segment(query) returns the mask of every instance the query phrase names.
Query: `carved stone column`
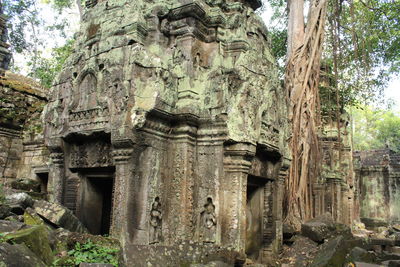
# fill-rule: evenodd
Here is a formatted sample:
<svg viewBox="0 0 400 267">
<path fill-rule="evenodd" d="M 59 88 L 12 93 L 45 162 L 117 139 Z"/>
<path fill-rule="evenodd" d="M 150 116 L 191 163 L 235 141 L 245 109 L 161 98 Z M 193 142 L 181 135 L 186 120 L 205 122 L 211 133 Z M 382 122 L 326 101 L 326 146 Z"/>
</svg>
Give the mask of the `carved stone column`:
<svg viewBox="0 0 400 267">
<path fill-rule="evenodd" d="M 51 162 L 49 170 L 48 185 L 48 193 L 49 201 L 57 203 L 62 204 L 65 175 L 64 162 L 64 154 L 60 147 L 56 149 L 50 149 L 50 156 Z"/>
<path fill-rule="evenodd" d="M 195 157 L 194 153 L 195 135 L 197 131 L 197 127 L 186 123 L 182 123 L 173 130 L 173 147 L 174 151 L 173 155 L 172 176 L 170 182 L 169 197 L 170 213 L 174 215 L 169 218 L 169 235 L 170 243 L 179 240 L 190 240 L 194 238 L 194 223 L 195 219 L 193 199 L 194 183 L 193 171 Z"/>
<path fill-rule="evenodd" d="M 313 188 L 314 204 L 314 215 L 315 217 L 320 215 L 324 213 L 324 186 L 320 184 L 314 184 Z"/>
<path fill-rule="evenodd" d="M 247 189 L 247 181 L 252 159 L 255 154 L 256 146 L 249 144 L 240 143 L 231 145 L 225 147 L 224 168 L 225 173 L 221 190 L 223 202 L 223 206 L 220 213 L 221 219 L 221 240 L 223 245 L 230 245 L 234 247 L 234 249 L 240 252 L 245 252 L 246 228 L 246 211 Z"/>
<path fill-rule="evenodd" d="M 340 208 L 341 212 L 341 218 L 340 222 L 345 224 L 349 224 L 349 204 L 348 189 L 346 184 L 342 183 L 341 186 L 341 204 Z"/>
<path fill-rule="evenodd" d="M 133 150 L 132 148 L 118 148 L 113 150 L 112 154 L 115 166 L 115 175 L 114 182 L 113 201 L 111 227 L 110 231 L 112 236 L 124 238 L 126 235 L 126 231 L 125 227 L 127 218 L 126 214 L 127 202 L 127 182 L 131 175 L 129 161 L 131 157 Z"/>
<path fill-rule="evenodd" d="M 340 222 L 342 218 L 342 211 L 341 213 L 342 206 L 341 187 L 341 179 L 334 179 L 333 182 L 333 197 L 334 197 L 332 202 L 333 210 L 332 208 L 333 217 L 336 222 Z"/>
<path fill-rule="evenodd" d="M 285 181 L 288 176 L 289 165 L 290 163 L 288 159 L 284 159 L 277 178 L 275 182 L 274 203 L 274 211 L 273 209 L 274 217 L 274 226 L 275 234 L 272 248 L 272 252 L 276 255 L 281 250 L 283 239 L 283 211 L 282 213 L 283 207 L 283 201 L 285 186 Z"/>
</svg>

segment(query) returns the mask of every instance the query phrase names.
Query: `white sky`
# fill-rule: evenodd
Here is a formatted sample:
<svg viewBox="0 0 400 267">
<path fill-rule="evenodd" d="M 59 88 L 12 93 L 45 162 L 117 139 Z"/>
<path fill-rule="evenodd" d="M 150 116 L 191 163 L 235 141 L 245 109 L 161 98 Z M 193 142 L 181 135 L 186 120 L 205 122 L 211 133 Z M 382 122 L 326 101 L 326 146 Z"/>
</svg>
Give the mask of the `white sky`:
<svg viewBox="0 0 400 267">
<path fill-rule="evenodd" d="M 400 75 L 391 80 L 385 92 L 385 98 L 387 99 L 391 98 L 395 103 L 396 107 L 394 108 L 400 112 Z M 62 17 L 66 18 L 71 22 L 72 28 L 68 33 L 71 37 L 78 28 L 79 24 L 79 17 L 77 8 L 75 8 L 70 10 L 63 13 Z M 55 15 L 54 11 L 45 4 L 39 3 L 40 14 L 49 26 L 55 21 Z M 53 36 L 47 34 L 45 37 L 47 41 L 46 45 L 46 49 L 43 53 L 46 55 L 50 56 L 51 49 L 62 44 L 65 41 L 61 38 L 56 38 Z M 264 11 L 261 16 L 268 27 L 269 24 L 269 20 L 271 16 L 271 8 L 267 5 Z M 18 66 L 24 66 L 26 62 L 23 55 L 14 55 L 14 59 Z M 21 71 L 26 73 L 26 69 Z"/>
</svg>

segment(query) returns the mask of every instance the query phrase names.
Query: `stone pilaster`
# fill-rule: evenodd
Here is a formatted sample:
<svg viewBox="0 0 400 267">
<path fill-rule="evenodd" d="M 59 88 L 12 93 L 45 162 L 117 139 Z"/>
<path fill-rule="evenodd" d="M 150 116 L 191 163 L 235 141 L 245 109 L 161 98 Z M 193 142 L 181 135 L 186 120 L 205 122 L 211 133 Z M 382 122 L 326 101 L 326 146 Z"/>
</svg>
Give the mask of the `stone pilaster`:
<svg viewBox="0 0 400 267">
<path fill-rule="evenodd" d="M 350 203 L 349 202 L 349 197 L 348 186 L 347 188 L 346 184 L 342 183 L 341 186 L 341 198 L 342 196 L 340 211 L 341 209 L 341 221 L 339 222 L 346 224 L 350 224 L 350 220 L 349 207 Z"/>
<path fill-rule="evenodd" d="M 248 173 L 251 166 L 251 159 L 255 154 L 256 146 L 249 144 L 240 143 L 231 145 L 225 147 L 224 167 L 225 175 L 224 175 L 222 192 L 223 206 L 220 213 L 221 219 L 221 239 L 224 244 L 230 244 L 238 251 L 244 253 L 245 249 L 246 231 L 246 213 L 247 185 Z"/>
<path fill-rule="evenodd" d="M 194 135 L 196 134 L 197 128 L 196 127 L 185 123 L 175 128 L 173 132 L 174 148 L 172 175 L 170 183 L 170 206 L 172 210 L 170 211 L 173 216 L 170 219 L 169 231 L 171 240 L 192 240 L 194 237 L 194 231 L 195 227 L 194 223 L 195 219 L 193 199 L 194 183 L 193 171 L 195 158 L 194 151 L 195 140 Z"/>
<path fill-rule="evenodd" d="M 341 184 L 341 179 L 334 179 L 333 182 L 332 187 L 333 185 L 333 199 L 332 204 L 333 208 L 332 212 L 333 217 L 336 222 L 341 222 L 342 218 L 342 209 Z"/>
<path fill-rule="evenodd" d="M 65 177 L 64 160 L 64 155 L 63 151 L 59 148 L 60 149 L 52 149 L 50 153 L 51 164 L 49 170 L 48 190 L 49 200 L 56 203 L 62 204 L 64 184 Z"/>
<path fill-rule="evenodd" d="M 112 236 L 122 238 L 126 237 L 126 229 L 125 229 L 127 218 L 126 214 L 127 202 L 127 182 L 131 175 L 129 161 L 132 155 L 133 149 L 131 148 L 118 148 L 113 150 L 112 154 L 115 167 L 114 189 L 113 192 L 113 205 L 112 212 L 111 227 L 110 231 Z"/>
<path fill-rule="evenodd" d="M 278 254 L 282 247 L 283 237 L 283 228 L 282 230 L 283 224 L 283 200 L 285 188 L 285 181 L 288 177 L 289 163 L 284 161 L 281 168 L 280 168 L 278 176 L 275 182 L 274 203 L 273 209 L 274 219 L 274 226 L 275 234 L 272 249 L 273 254 Z"/>
<path fill-rule="evenodd" d="M 324 197 L 324 186 L 320 184 L 314 184 L 313 188 L 314 206 L 314 217 L 318 216 L 324 213 L 325 211 L 324 206 L 325 208 Z"/>
</svg>

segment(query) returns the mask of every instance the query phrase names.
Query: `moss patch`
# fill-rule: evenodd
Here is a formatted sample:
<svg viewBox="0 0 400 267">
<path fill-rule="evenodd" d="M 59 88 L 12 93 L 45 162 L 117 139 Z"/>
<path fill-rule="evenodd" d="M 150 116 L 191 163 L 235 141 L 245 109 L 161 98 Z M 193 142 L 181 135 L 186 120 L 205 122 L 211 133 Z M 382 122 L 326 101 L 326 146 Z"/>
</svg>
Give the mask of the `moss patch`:
<svg viewBox="0 0 400 267">
<path fill-rule="evenodd" d="M 6 235 L 5 239 L 9 242 L 20 244 L 24 244 L 42 260 L 47 264 L 52 264 L 53 258 L 52 251 L 49 244 L 48 234 L 44 225 L 38 225 L 30 228 L 17 231 Z"/>
</svg>

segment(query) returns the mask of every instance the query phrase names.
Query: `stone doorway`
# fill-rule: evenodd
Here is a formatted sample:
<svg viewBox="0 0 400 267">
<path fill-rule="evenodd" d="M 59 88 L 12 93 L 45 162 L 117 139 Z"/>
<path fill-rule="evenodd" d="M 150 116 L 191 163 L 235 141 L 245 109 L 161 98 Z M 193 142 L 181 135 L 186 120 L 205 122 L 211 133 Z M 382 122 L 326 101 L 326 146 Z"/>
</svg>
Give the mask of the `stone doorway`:
<svg viewBox="0 0 400 267">
<path fill-rule="evenodd" d="M 40 192 L 47 195 L 48 189 L 48 172 L 45 172 L 41 173 L 36 173 L 38 179 L 40 183 Z"/>
<path fill-rule="evenodd" d="M 266 188 L 269 183 L 267 179 L 262 178 L 249 175 L 247 183 L 247 195 L 246 218 L 246 251 L 247 257 L 257 261 L 262 257 L 262 252 L 264 247 L 265 225 L 265 220 L 267 217 L 266 205 L 269 206 L 269 195 L 267 191 L 266 193 Z"/>
<path fill-rule="evenodd" d="M 98 174 L 96 175 L 85 175 L 82 189 L 82 196 L 80 208 L 80 218 L 84 224 L 92 234 L 104 235 L 108 235 L 110 231 L 110 227 L 112 216 L 112 203 L 113 195 L 114 175 L 106 174 Z"/>
</svg>

